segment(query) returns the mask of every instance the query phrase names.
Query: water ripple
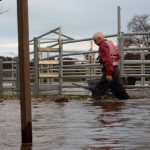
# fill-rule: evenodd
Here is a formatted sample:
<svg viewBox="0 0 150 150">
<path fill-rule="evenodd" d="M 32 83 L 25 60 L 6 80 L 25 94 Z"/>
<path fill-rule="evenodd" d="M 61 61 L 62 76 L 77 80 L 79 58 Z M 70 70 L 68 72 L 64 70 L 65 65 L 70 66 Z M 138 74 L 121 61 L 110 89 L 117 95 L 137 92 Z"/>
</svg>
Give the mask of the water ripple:
<svg viewBox="0 0 150 150">
<path fill-rule="evenodd" d="M 33 145 L 31 146 L 20 146 L 21 141 L 20 124 L 20 105 L 18 101 L 8 101 L 0 103 L 0 148 L 4 150 L 68 150 L 143 150 L 150 150 L 150 145 L 149 141 L 150 137 L 150 122 L 149 118 L 150 112 L 150 102 L 145 99 L 141 100 L 131 100 L 123 102 L 115 102 L 107 103 L 105 102 L 95 105 L 86 101 L 72 101 L 65 103 L 53 103 L 55 102 L 45 103 L 33 104 Z"/>
</svg>

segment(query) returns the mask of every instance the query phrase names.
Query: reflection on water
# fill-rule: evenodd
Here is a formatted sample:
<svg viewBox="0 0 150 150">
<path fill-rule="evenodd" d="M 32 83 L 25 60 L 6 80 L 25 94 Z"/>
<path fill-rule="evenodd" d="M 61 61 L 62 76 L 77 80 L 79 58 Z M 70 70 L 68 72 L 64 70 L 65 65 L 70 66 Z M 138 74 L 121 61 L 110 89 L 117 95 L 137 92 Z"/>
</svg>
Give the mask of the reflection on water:
<svg viewBox="0 0 150 150">
<path fill-rule="evenodd" d="M 28 144 L 22 144 L 20 150 L 32 150 L 32 145 Z"/>
<path fill-rule="evenodd" d="M 150 145 L 149 141 L 150 137 L 150 120 L 148 119 L 150 114 L 150 102 L 145 99 L 142 100 L 131 100 L 123 102 L 102 102 L 97 104 L 93 104 L 87 101 L 72 101 L 65 103 L 53 103 L 55 102 L 45 103 L 33 104 L 33 145 L 20 145 L 21 141 L 20 130 L 20 107 L 19 102 L 15 101 L 5 101 L 0 104 L 0 148 L 4 150 L 144 150 L 150 150 Z"/>
</svg>

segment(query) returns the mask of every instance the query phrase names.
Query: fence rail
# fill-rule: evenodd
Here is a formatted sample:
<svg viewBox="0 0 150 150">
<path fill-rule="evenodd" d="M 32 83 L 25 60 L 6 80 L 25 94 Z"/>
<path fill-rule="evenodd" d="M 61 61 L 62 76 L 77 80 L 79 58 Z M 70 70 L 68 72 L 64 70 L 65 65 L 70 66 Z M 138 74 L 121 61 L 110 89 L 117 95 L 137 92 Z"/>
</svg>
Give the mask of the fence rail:
<svg viewBox="0 0 150 150">
<path fill-rule="evenodd" d="M 101 74 L 101 67 L 96 59 L 97 55 L 97 50 L 94 50 L 92 40 L 91 38 L 75 39 L 69 36 L 65 35 L 61 33 L 61 29 L 60 27 L 45 33 L 37 37 L 30 41 L 29 45 L 34 45 L 34 51 L 29 54 L 34 54 L 34 58 L 31 62 L 31 69 L 30 67 L 31 73 L 30 79 L 31 81 L 32 91 L 34 94 L 38 94 L 41 92 L 53 93 L 55 91 L 60 94 L 64 94 L 67 88 L 74 88 L 75 93 L 75 87 L 70 82 L 78 82 L 83 84 L 87 84 L 87 80 L 100 78 Z M 129 33 L 106 35 L 107 39 L 108 38 L 114 37 L 118 39 L 118 48 L 120 52 L 121 58 L 120 68 L 121 76 L 127 79 L 131 78 L 136 80 L 135 85 L 130 85 L 130 83 L 125 82 L 125 88 L 150 88 L 150 61 L 145 59 L 145 55 L 149 54 L 150 47 L 131 48 L 127 48 L 122 45 L 124 45 L 123 40 L 125 36 L 144 35 L 149 35 L 149 32 L 144 33 Z M 14 91 L 18 91 L 18 82 L 19 84 L 18 71 L 19 67 L 17 62 L 13 60 L 11 61 L 6 61 L 0 60 L 0 93 L 4 92 L 9 89 Z M 65 50 L 64 46 L 68 44 L 76 44 L 80 42 L 85 42 L 85 41 L 90 43 L 90 46 L 88 50 Z M 124 60 L 124 55 L 133 52 L 140 53 L 141 60 Z M 52 33 L 54 33 L 59 37 L 55 38 L 51 38 L 52 40 L 45 38 L 44 37 Z M 43 58 L 43 54 L 46 54 L 47 56 Z M 86 59 L 82 58 L 86 56 Z M 72 59 L 67 59 L 72 57 Z M 55 44 L 51 43 L 55 42 Z"/>
</svg>

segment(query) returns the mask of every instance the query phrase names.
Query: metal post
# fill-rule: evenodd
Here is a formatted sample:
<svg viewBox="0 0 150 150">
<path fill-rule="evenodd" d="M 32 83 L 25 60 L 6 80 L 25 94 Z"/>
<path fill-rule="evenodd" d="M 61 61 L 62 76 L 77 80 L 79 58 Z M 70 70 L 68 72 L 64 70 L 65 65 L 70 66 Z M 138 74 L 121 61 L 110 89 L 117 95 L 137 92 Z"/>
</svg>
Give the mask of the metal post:
<svg viewBox="0 0 150 150">
<path fill-rule="evenodd" d="M 91 53 L 89 56 L 90 56 L 90 64 L 93 64 L 94 62 L 94 57 L 95 53 Z M 92 65 L 90 68 L 90 74 L 93 75 L 94 75 L 94 67 Z M 91 39 L 90 44 L 91 48 L 90 46 L 90 51 L 92 51 L 92 43 L 93 45 L 92 41 Z M 90 79 L 92 79 L 91 77 Z"/>
<path fill-rule="evenodd" d="M 118 23 L 118 36 L 120 36 L 121 32 L 121 7 L 119 6 L 117 7 L 117 11 Z"/>
<path fill-rule="evenodd" d="M 93 62 L 91 62 L 95 64 L 96 62 L 95 57 L 95 53 L 92 53 L 93 58 Z M 94 65 L 93 67 L 93 75 L 97 74 L 96 73 L 96 69 Z M 91 51 L 93 51 L 93 40 L 91 40 Z"/>
<path fill-rule="evenodd" d="M 2 94 L 3 90 L 3 61 L 4 60 L 0 59 L 0 94 Z"/>
<path fill-rule="evenodd" d="M 91 53 L 92 57 L 92 64 L 95 64 L 95 53 Z M 93 65 L 92 70 L 92 75 L 95 75 L 95 67 Z M 90 48 L 92 52 L 93 50 L 93 41 L 91 39 L 90 44 L 91 42 L 91 48 Z"/>
<path fill-rule="evenodd" d="M 61 95 L 62 94 L 62 90 L 63 78 L 62 79 L 63 73 L 63 55 L 62 57 L 63 53 L 63 47 L 62 43 L 61 34 L 62 30 L 61 32 L 61 26 L 59 29 L 59 62 L 60 66 L 59 71 L 59 94 Z"/>
<path fill-rule="evenodd" d="M 47 65 L 47 73 L 51 72 L 49 71 L 50 65 Z M 47 78 L 47 83 L 49 86 L 50 82 L 50 78 Z M 49 52 L 47 52 L 47 58 L 49 58 Z"/>
<path fill-rule="evenodd" d="M 39 67 L 38 63 L 39 59 L 38 48 L 38 39 L 36 38 L 34 38 L 34 94 L 37 96 L 39 93 Z"/>
<path fill-rule="evenodd" d="M 11 73 L 12 81 L 14 78 L 14 59 L 12 57 L 11 69 L 12 69 Z M 12 90 L 14 87 L 14 81 L 12 84 Z"/>
<path fill-rule="evenodd" d="M 16 64 L 16 90 L 18 94 L 19 92 L 20 87 L 20 83 L 19 70 L 19 61 L 17 57 Z"/>
<path fill-rule="evenodd" d="M 123 76 L 124 74 L 124 49 L 123 51 L 124 43 L 124 36 L 122 31 L 120 38 L 120 57 L 121 55 L 120 62 L 120 75 Z"/>
<path fill-rule="evenodd" d="M 141 64 L 141 74 L 145 74 L 145 64 Z M 144 61 L 145 59 L 145 51 L 141 51 L 141 61 Z M 141 77 L 141 84 L 144 85 L 145 85 L 145 77 Z"/>
<path fill-rule="evenodd" d="M 88 64 L 91 64 L 90 57 L 90 52 L 87 56 Z M 91 75 L 91 67 L 88 67 L 87 75 Z M 90 79 L 91 79 L 91 78 L 90 77 Z M 86 80 L 87 80 L 87 79 L 86 78 Z"/>
<path fill-rule="evenodd" d="M 22 143 L 32 143 L 32 124 L 31 105 L 31 96 L 30 77 L 30 69 L 29 50 L 29 40 L 28 21 L 28 0 L 17 0 L 17 6 L 18 32 L 18 45 L 19 51 L 18 49 L 19 57 L 19 67 L 20 85 L 20 96 L 21 114 L 21 127 L 22 139 Z"/>
<path fill-rule="evenodd" d="M 43 52 L 41 51 L 37 54 L 39 54 L 39 60 L 42 60 L 43 58 Z M 43 65 L 39 65 L 39 71 L 40 69 L 39 74 L 40 73 L 43 73 L 43 70 L 41 70 L 42 69 L 44 65 L 42 64 Z M 43 86 L 44 82 L 44 78 L 40 78 L 40 84 L 42 84 Z M 38 47 L 40 47 L 40 40 L 39 38 L 39 43 Z"/>
<path fill-rule="evenodd" d="M 121 9 L 119 5 L 117 8 L 117 10 L 118 24 L 118 50 L 121 55 Z M 121 67 L 121 60 L 119 63 L 119 70 Z"/>
</svg>

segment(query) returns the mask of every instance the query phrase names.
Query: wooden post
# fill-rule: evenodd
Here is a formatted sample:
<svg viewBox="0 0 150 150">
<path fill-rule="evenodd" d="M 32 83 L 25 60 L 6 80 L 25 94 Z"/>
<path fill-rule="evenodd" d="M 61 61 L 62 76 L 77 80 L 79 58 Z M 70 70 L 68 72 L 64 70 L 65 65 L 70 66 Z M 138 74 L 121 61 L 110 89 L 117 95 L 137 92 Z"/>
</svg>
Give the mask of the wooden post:
<svg viewBox="0 0 150 150">
<path fill-rule="evenodd" d="M 32 150 L 32 146 L 27 144 L 22 144 L 20 150 Z"/>
<path fill-rule="evenodd" d="M 18 44 L 19 51 L 18 49 L 19 57 L 19 67 L 20 85 L 20 96 L 21 114 L 21 123 L 22 139 L 22 143 L 32 143 L 32 124 L 31 105 L 31 96 L 30 77 L 30 69 L 29 50 L 29 41 L 28 22 L 28 0 L 17 0 L 17 8 L 18 26 Z"/>
</svg>

